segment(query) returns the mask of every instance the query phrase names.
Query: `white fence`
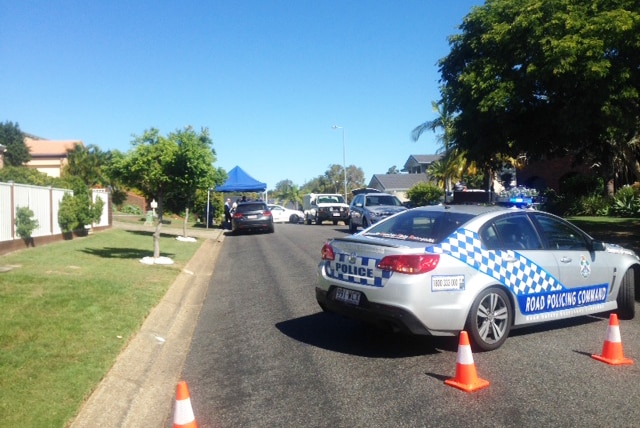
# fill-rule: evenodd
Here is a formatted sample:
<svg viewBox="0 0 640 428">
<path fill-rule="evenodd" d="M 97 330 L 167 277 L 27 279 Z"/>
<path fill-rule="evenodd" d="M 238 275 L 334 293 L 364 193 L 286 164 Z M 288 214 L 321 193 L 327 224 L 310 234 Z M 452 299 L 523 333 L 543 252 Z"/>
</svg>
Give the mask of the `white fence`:
<svg viewBox="0 0 640 428">
<path fill-rule="evenodd" d="M 34 212 L 34 217 L 38 222 L 38 227 L 32 233 L 32 238 L 61 234 L 62 232 L 58 223 L 58 212 L 60 203 L 65 193 L 74 193 L 70 190 L 11 183 L 0 183 L 0 241 L 9 241 L 19 239 L 16 232 L 15 223 L 16 210 L 20 207 L 27 207 Z M 96 227 L 109 225 L 108 191 L 104 190 L 94 190 L 92 196 L 94 201 L 98 198 L 102 199 L 104 203 L 103 212 L 99 222 L 92 225 Z"/>
</svg>

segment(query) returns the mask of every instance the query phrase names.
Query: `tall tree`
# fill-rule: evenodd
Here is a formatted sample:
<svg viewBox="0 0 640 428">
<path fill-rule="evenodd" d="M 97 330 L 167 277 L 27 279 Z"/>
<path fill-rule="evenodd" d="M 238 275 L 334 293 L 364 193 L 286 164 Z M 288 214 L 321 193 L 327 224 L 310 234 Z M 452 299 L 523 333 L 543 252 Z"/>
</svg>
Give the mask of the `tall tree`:
<svg viewBox="0 0 640 428">
<path fill-rule="evenodd" d="M 475 7 L 463 20 L 460 33 L 450 37 L 451 52 L 439 62 L 442 79 L 442 104 L 453 119 L 452 137 L 458 147 L 482 166 L 497 167 L 501 157 L 517 158 L 524 154 L 533 159 L 571 154 L 579 159 L 602 163 L 601 175 L 610 177 L 616 164 L 624 163 L 640 180 L 640 167 L 638 160 L 640 148 L 640 10 L 636 0 L 488 0 L 483 6 Z"/>
<path fill-rule="evenodd" d="M 4 164 L 7 166 L 20 166 L 26 164 L 31 158 L 28 147 L 26 145 L 24 139 L 24 135 L 20 129 L 19 124 L 8 121 L 0 124 L 0 145 L 6 146 L 6 150 L 4 154 Z"/>
<path fill-rule="evenodd" d="M 213 165 L 216 159 L 208 129 L 203 128 L 198 135 L 191 127 L 187 127 L 172 133 L 167 138 L 177 146 L 176 157 L 169 173 L 174 179 L 172 197 L 182 202 L 185 213 L 183 225 L 183 235 L 186 236 L 186 227 L 189 217 L 189 212 L 193 205 L 198 189 L 207 189 L 212 181 L 215 173 Z"/>
<path fill-rule="evenodd" d="M 173 141 L 160 135 L 158 129 L 152 128 L 147 130 L 140 136 L 134 136 L 132 143 L 132 150 L 124 156 L 114 157 L 112 165 L 112 169 L 122 182 L 131 187 L 140 190 L 148 199 L 155 198 L 158 204 L 158 216 L 153 237 L 154 247 L 154 259 L 160 258 L 160 234 L 164 205 L 164 198 L 171 190 L 175 178 L 172 174 L 178 150 L 177 144 Z"/>
</svg>

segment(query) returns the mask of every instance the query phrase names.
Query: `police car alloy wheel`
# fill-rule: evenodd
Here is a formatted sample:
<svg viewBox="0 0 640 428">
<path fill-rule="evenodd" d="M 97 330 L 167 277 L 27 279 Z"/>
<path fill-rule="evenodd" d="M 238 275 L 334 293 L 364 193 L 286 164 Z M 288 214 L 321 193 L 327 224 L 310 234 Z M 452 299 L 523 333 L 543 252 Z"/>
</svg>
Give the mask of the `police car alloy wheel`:
<svg viewBox="0 0 640 428">
<path fill-rule="evenodd" d="M 496 349 L 501 346 L 508 337 L 512 322 L 513 316 L 513 311 L 508 297 L 504 290 L 496 287 L 492 287 L 484 290 L 479 295 L 472 306 L 468 317 L 467 326 L 468 333 L 471 335 L 473 343 L 482 351 L 488 351 Z"/>
</svg>

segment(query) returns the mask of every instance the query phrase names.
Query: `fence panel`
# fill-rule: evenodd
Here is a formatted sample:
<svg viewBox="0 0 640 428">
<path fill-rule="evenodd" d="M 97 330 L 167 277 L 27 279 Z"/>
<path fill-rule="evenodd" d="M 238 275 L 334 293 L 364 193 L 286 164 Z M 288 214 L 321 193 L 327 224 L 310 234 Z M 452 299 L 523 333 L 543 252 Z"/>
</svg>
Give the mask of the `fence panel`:
<svg viewBox="0 0 640 428">
<path fill-rule="evenodd" d="M 58 223 L 58 211 L 64 194 L 73 192 L 71 190 L 11 183 L 0 183 L 0 241 L 10 241 L 19 238 L 15 231 L 15 226 L 12 222 L 18 207 L 27 207 L 34 212 L 33 218 L 38 221 L 38 227 L 32 232 L 32 237 L 48 236 L 61 234 L 62 231 Z M 93 201 L 100 197 L 104 202 L 104 207 L 99 223 L 93 225 L 94 227 L 109 226 L 108 190 L 93 190 Z"/>
<path fill-rule="evenodd" d="M 11 199 L 12 185 L 7 183 L 0 183 L 0 241 L 7 241 L 13 239 L 12 230 L 12 210 Z"/>
</svg>

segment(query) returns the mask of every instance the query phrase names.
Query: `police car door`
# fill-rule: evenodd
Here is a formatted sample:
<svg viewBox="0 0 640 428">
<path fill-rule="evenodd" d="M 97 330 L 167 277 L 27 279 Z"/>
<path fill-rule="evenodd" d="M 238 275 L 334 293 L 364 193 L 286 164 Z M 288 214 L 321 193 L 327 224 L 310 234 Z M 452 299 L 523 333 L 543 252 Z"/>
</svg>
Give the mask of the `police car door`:
<svg viewBox="0 0 640 428">
<path fill-rule="evenodd" d="M 612 280 L 615 274 L 612 255 L 604 251 L 590 251 L 588 239 L 576 228 L 572 225 L 550 216 L 539 214 L 535 215 L 536 221 L 545 238 L 547 246 L 555 256 L 559 266 L 560 280 L 564 287 L 574 291 L 572 299 L 575 306 L 581 306 L 600 303 L 606 298 Z"/>
<path fill-rule="evenodd" d="M 535 322 L 540 315 L 547 312 L 547 294 L 557 288 L 560 274 L 557 261 L 551 252 L 544 249 L 542 242 L 534 226 L 525 212 L 518 212 L 501 216 L 486 226 L 481 232 L 481 239 L 488 250 L 495 253 L 500 266 L 490 270 L 499 272 L 496 276 L 514 296 L 517 303 L 516 323 Z"/>
</svg>

